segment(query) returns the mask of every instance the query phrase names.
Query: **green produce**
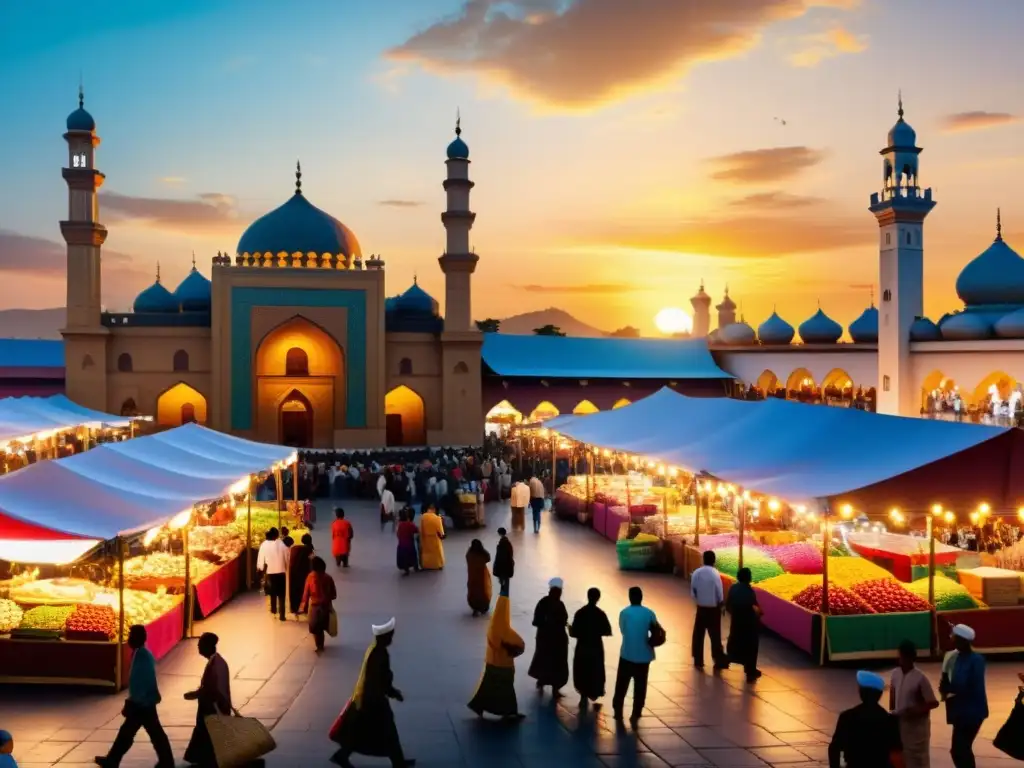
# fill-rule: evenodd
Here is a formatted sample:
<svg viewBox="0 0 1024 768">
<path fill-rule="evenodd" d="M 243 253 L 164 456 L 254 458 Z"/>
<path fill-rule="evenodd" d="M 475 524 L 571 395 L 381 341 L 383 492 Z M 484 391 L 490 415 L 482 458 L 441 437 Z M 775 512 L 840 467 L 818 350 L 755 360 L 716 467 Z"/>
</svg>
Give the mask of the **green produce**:
<svg viewBox="0 0 1024 768">
<path fill-rule="evenodd" d="M 784 573 L 782 567 L 775 561 L 762 552 L 752 547 L 744 547 L 744 567 L 751 569 L 752 581 L 756 583 L 780 575 Z M 739 547 L 725 547 L 714 550 L 716 557 L 715 568 L 721 572 L 735 579 L 739 568 Z"/>
<path fill-rule="evenodd" d="M 76 606 L 48 606 L 44 605 L 33 608 L 24 613 L 21 621 L 20 628 L 25 629 L 35 629 L 57 631 L 63 630 L 65 623 L 74 610 Z"/>
<path fill-rule="evenodd" d="M 6 599 L 0 599 L 0 633 L 6 633 L 18 627 L 22 621 L 23 611 L 17 604 L 10 600 Z"/>
<path fill-rule="evenodd" d="M 935 606 L 937 610 L 967 610 L 987 607 L 971 595 L 967 588 L 952 579 L 940 574 L 936 573 L 934 580 L 934 588 Z M 921 598 L 927 601 L 928 593 L 928 578 L 924 577 L 904 586 L 911 592 Z"/>
</svg>

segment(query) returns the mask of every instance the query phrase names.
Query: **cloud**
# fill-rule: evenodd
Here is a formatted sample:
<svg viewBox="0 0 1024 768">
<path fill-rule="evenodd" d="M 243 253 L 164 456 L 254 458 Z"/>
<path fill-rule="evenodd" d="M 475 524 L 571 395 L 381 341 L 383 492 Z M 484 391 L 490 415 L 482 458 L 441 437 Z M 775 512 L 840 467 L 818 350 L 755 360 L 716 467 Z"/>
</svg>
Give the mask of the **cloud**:
<svg viewBox="0 0 1024 768">
<path fill-rule="evenodd" d="M 804 170 L 822 162 L 825 156 L 825 152 L 804 146 L 789 146 L 745 151 L 713 157 L 706 162 L 713 167 L 711 178 L 715 180 L 742 184 L 755 183 L 776 182 L 792 178 Z"/>
<path fill-rule="evenodd" d="M 400 208 L 416 208 L 425 205 L 422 201 L 399 199 L 388 199 L 378 201 L 378 205 L 383 207 Z"/>
<path fill-rule="evenodd" d="M 974 111 L 968 111 L 947 115 L 942 122 L 944 132 L 948 133 L 963 132 L 988 129 L 1020 122 L 1022 118 L 1014 114 L 1002 112 Z"/>
<path fill-rule="evenodd" d="M 604 295 L 636 292 L 644 289 L 628 283 L 595 283 L 593 284 L 572 284 L 568 285 L 548 284 L 529 284 L 515 287 L 521 290 L 533 293 L 588 295 Z"/>
<path fill-rule="evenodd" d="M 46 275 L 63 275 L 66 271 L 67 253 L 65 244 L 43 238 L 21 234 L 10 230 L 0 229 L 0 272 L 29 272 Z M 103 248 L 102 255 L 103 263 L 127 271 L 139 271 L 134 267 L 132 256 Z"/>
<path fill-rule="evenodd" d="M 236 200 L 232 196 L 221 193 L 205 193 L 188 200 L 128 196 L 113 192 L 100 192 L 99 197 L 101 206 L 111 214 L 110 218 L 114 220 L 135 222 L 155 229 L 178 232 L 185 231 L 211 233 L 236 230 L 239 224 Z"/>
<path fill-rule="evenodd" d="M 161 183 L 169 185 L 175 186 L 183 184 L 187 181 L 184 177 L 176 176 L 166 176 L 159 179 Z"/>
<path fill-rule="evenodd" d="M 471 74 L 508 88 L 515 96 L 548 108 L 578 110 L 595 108 L 686 75 L 692 67 L 702 62 L 732 58 L 756 46 L 763 31 L 774 23 L 798 18 L 814 6 L 826 5 L 847 10 L 857 3 L 848 0 L 465 0 L 459 12 L 432 24 L 384 54 L 390 61 L 443 75 Z"/>
<path fill-rule="evenodd" d="M 782 191 L 770 191 L 772 192 L 755 193 L 733 200 L 728 204 L 732 207 L 758 211 L 799 209 L 818 205 L 824 202 L 823 198 L 795 195 Z"/>
<path fill-rule="evenodd" d="M 800 39 L 800 49 L 789 56 L 789 60 L 792 65 L 798 67 L 814 67 L 824 60 L 846 54 L 855 54 L 865 51 L 868 46 L 867 38 L 863 36 L 858 36 L 841 27 L 835 27 L 822 33 L 806 36 Z"/>
</svg>

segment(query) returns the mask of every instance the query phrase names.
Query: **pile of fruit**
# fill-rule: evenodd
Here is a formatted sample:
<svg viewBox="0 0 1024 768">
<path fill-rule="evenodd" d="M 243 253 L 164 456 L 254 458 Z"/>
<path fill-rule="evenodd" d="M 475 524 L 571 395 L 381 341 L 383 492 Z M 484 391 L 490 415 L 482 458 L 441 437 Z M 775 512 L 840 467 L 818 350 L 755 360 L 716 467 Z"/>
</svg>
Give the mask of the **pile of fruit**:
<svg viewBox="0 0 1024 768">
<path fill-rule="evenodd" d="M 10 600 L 6 599 L 0 599 L 0 633 L 7 633 L 19 626 L 22 620 L 23 615 L 23 611 L 17 604 Z"/>
<path fill-rule="evenodd" d="M 929 611 L 930 607 L 926 601 L 909 591 L 902 585 L 891 578 L 866 581 L 857 584 L 852 587 L 852 591 L 873 609 L 876 613 L 903 613 Z M 832 592 L 830 589 L 830 603 Z"/>
<path fill-rule="evenodd" d="M 185 572 L 185 559 L 183 555 L 175 555 L 163 552 L 157 552 L 127 559 L 124 564 L 124 572 L 126 584 L 148 579 L 179 580 L 184 580 Z M 192 557 L 190 569 L 193 581 L 198 581 L 208 576 L 216 570 L 215 566 L 199 558 Z"/>
<path fill-rule="evenodd" d="M 750 569 L 753 583 L 757 583 L 783 574 L 783 569 L 778 563 L 759 550 L 745 546 L 743 562 L 744 566 Z M 736 578 L 739 567 L 739 551 L 738 547 L 727 547 L 715 550 L 716 558 L 715 567 L 720 572 L 730 576 Z"/>
<path fill-rule="evenodd" d="M 812 585 L 821 585 L 821 575 L 805 574 L 783 574 L 761 581 L 757 586 L 771 594 L 788 601 L 792 600 L 794 596 Z"/>
<path fill-rule="evenodd" d="M 828 563 L 829 571 L 829 584 L 849 588 L 862 582 L 880 579 L 893 579 L 893 575 L 881 567 L 861 557 L 829 557 Z"/>
<path fill-rule="evenodd" d="M 984 604 L 974 598 L 965 587 L 954 580 L 937 573 L 934 579 L 934 597 L 937 610 L 967 610 L 987 607 Z M 924 577 L 905 586 L 909 591 L 923 600 L 927 600 L 928 592 L 928 578 Z"/>
<path fill-rule="evenodd" d="M 221 562 L 228 562 L 242 553 L 245 547 L 245 534 L 244 530 L 240 532 L 228 525 L 194 527 L 190 532 L 190 546 L 193 552 L 201 551 L 211 553 Z"/>
<path fill-rule="evenodd" d="M 69 615 L 65 624 L 65 631 L 68 639 L 93 640 L 113 640 L 116 636 L 117 619 L 112 608 L 105 605 L 99 605 L 83 604 L 75 607 L 74 611 Z"/>
<path fill-rule="evenodd" d="M 853 592 L 847 589 L 829 584 L 829 615 L 851 615 L 872 614 L 877 612 Z M 822 613 L 823 591 L 821 584 L 814 584 L 792 597 L 793 602 L 808 610 L 818 613 Z"/>
<path fill-rule="evenodd" d="M 75 606 L 53 606 L 43 605 L 31 609 L 24 613 L 19 628 L 33 630 L 62 631 L 68 618 L 75 609 Z"/>
</svg>

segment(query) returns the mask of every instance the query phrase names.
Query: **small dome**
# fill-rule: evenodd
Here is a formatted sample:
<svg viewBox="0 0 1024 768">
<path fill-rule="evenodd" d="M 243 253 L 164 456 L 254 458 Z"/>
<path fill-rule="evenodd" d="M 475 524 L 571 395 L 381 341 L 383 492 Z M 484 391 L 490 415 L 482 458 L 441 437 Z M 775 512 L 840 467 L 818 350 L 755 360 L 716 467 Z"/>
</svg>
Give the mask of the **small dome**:
<svg viewBox="0 0 1024 768">
<path fill-rule="evenodd" d="M 890 130 L 887 139 L 889 147 L 912 148 L 916 146 L 916 133 L 912 127 L 904 121 L 901 115 L 898 121 Z"/>
<path fill-rule="evenodd" d="M 730 324 L 721 329 L 718 338 L 721 343 L 731 345 L 749 345 L 756 344 L 757 338 L 753 328 L 743 320 Z"/>
<path fill-rule="evenodd" d="M 691 304 L 695 306 L 699 304 L 710 305 L 711 301 L 711 297 L 705 292 L 703 280 L 702 280 L 698 291 L 690 300 Z"/>
<path fill-rule="evenodd" d="M 799 335 L 804 344 L 819 344 L 836 343 L 842 335 L 843 329 L 839 324 L 830 318 L 819 308 L 814 315 L 799 326 Z"/>
<path fill-rule="evenodd" d="M 727 287 L 725 295 L 721 303 L 716 306 L 716 310 L 734 310 L 737 306 L 734 301 L 730 298 Z"/>
<path fill-rule="evenodd" d="M 910 337 L 911 341 L 934 341 L 941 340 L 942 336 L 939 326 L 926 317 L 917 317 L 913 322 L 910 328 Z"/>
<path fill-rule="evenodd" d="M 981 316 L 974 313 L 963 312 L 951 316 L 941 324 L 940 329 L 943 339 L 956 341 L 963 340 L 976 340 L 989 338 L 991 330 L 990 324 Z"/>
<path fill-rule="evenodd" d="M 158 277 L 156 282 L 141 292 L 136 298 L 133 304 L 133 311 L 137 313 L 173 313 L 178 312 L 178 304 L 172 294 L 160 282 Z"/>
<path fill-rule="evenodd" d="M 67 131 L 95 131 L 95 119 L 82 107 L 80 107 L 69 115 L 66 122 Z"/>
<path fill-rule="evenodd" d="M 992 304 L 1024 304 L 1024 259 L 1003 241 L 1001 235 L 997 235 L 996 240 L 981 254 L 966 265 L 957 278 L 956 289 L 958 296 L 969 306 Z"/>
<path fill-rule="evenodd" d="M 449 159 L 468 160 L 469 156 L 469 146 L 458 136 L 447 146 L 447 156 Z"/>
<path fill-rule="evenodd" d="M 398 295 L 394 297 L 387 297 L 385 300 L 385 312 L 391 312 L 397 309 L 397 305 L 400 298 Z"/>
<path fill-rule="evenodd" d="M 720 333 L 720 329 L 717 328 L 712 330 L 708 333 L 707 340 L 708 344 L 716 344 L 721 342 Z"/>
<path fill-rule="evenodd" d="M 1019 339 L 1024 338 L 1024 308 L 1011 312 L 1004 316 L 995 323 L 993 329 L 997 337 L 1002 338 L 1006 338 Z"/>
<path fill-rule="evenodd" d="M 852 322 L 848 328 L 849 333 L 854 343 L 876 343 L 878 340 L 878 309 L 872 305 L 863 312 L 857 319 Z"/>
<path fill-rule="evenodd" d="M 774 311 L 772 315 L 759 326 L 757 333 L 758 338 L 762 344 L 771 345 L 787 345 L 793 340 L 795 333 L 794 328 Z"/>
<path fill-rule="evenodd" d="M 439 303 L 423 290 L 414 279 L 414 284 L 401 295 L 395 298 L 394 310 L 404 313 L 411 313 L 439 315 Z"/>
<path fill-rule="evenodd" d="M 174 299 L 183 311 L 189 312 L 193 311 L 208 312 L 211 307 L 211 282 L 203 275 L 197 269 L 193 263 L 192 270 L 178 286 L 173 295 Z"/>
</svg>

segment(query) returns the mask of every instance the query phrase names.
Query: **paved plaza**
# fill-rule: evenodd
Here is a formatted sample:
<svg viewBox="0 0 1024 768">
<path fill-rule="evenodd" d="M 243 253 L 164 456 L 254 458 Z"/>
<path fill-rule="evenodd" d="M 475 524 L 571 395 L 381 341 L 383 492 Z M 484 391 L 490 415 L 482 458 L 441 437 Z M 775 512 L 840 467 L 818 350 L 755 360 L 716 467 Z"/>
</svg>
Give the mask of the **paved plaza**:
<svg viewBox="0 0 1024 768">
<path fill-rule="evenodd" d="M 513 533 L 517 572 L 512 584 L 513 627 L 527 640 L 526 654 L 518 660 L 516 685 L 525 721 L 517 725 L 479 721 L 466 707 L 483 668 L 487 618 L 472 619 L 466 601 L 465 552 L 472 537 L 480 537 L 493 555 L 497 527 L 508 522 L 508 504 L 488 506 L 488 528 L 477 532 L 454 532 L 445 543 L 447 569 L 403 578 L 395 567 L 395 547 L 390 528 L 381 533 L 373 504 L 352 502 L 345 504 L 355 528 L 351 569 L 337 573 L 340 634 L 318 658 L 304 622 L 273 620 L 258 594 L 241 595 L 209 619 L 197 624 L 195 634 L 209 630 L 221 635 L 220 651 L 230 665 L 235 706 L 271 726 L 279 747 L 267 760 L 268 766 L 323 766 L 334 749 L 325 734 L 351 692 L 371 634 L 370 625 L 398 616 L 391 663 L 406 702 L 393 705 L 407 754 L 425 768 L 485 766 L 489 768 L 711 766 L 734 768 L 765 765 L 803 767 L 827 765 L 826 749 L 838 711 L 855 703 L 854 669 L 819 668 L 780 639 L 764 638 L 761 648 L 762 679 L 749 686 L 738 668 L 719 675 L 695 670 L 688 659 L 693 610 L 685 581 L 670 576 L 619 572 L 613 546 L 588 529 L 546 517 L 541 534 Z M 636 732 L 616 727 L 609 710 L 580 716 L 571 686 L 559 705 L 538 696 L 526 672 L 533 649 L 532 610 L 554 574 L 565 578 L 565 599 L 570 615 L 584 603 L 587 587 L 598 586 L 613 624 L 631 585 L 640 583 L 670 638 L 653 666 L 646 713 Z M 67 689 L 0 687 L 0 727 L 13 732 L 21 768 L 88 765 L 111 744 L 119 724 L 122 697 Z M 197 685 L 203 663 L 193 641 L 182 642 L 159 666 L 163 699 L 159 712 L 180 760 L 194 724 L 195 705 L 180 696 Z M 1020 663 L 990 662 L 988 677 L 991 716 L 976 746 L 979 767 L 1012 764 L 990 742 L 1012 706 Z M 933 715 L 933 767 L 949 766 L 949 731 L 940 710 Z M 142 731 L 123 766 L 150 768 L 156 759 Z M 330 506 L 322 502 L 315 543 L 319 551 L 329 551 Z M 610 690 L 618 651 L 618 637 L 606 642 Z M 354 756 L 356 766 L 388 763 Z M 925 665 L 934 683 L 938 680 L 937 664 Z"/>
</svg>

